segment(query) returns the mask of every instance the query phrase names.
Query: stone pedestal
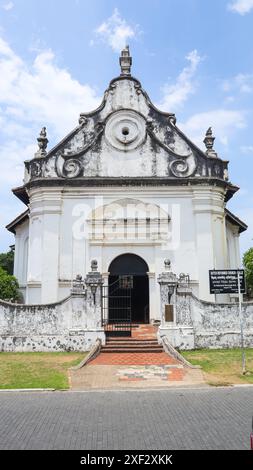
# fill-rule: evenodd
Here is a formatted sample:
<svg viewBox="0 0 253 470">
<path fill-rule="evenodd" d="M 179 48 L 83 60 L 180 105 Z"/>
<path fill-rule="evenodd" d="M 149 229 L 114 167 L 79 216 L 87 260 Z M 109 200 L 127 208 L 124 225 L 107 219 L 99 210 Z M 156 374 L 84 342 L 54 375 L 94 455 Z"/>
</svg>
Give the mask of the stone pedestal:
<svg viewBox="0 0 253 470">
<path fill-rule="evenodd" d="M 102 291 L 103 279 L 101 274 L 97 270 L 97 263 L 94 259 L 91 264 L 91 270 L 83 281 L 82 275 L 77 275 L 72 287 L 70 300 L 72 321 L 72 327 L 69 333 L 72 341 L 73 342 L 77 340 L 76 338 L 84 338 L 90 349 L 98 338 L 101 340 L 102 344 L 105 344 L 105 335 L 104 330 L 102 327 Z"/>
<path fill-rule="evenodd" d="M 97 261 L 93 260 L 91 263 L 91 271 L 87 275 L 85 279 L 86 293 L 86 306 L 88 318 L 87 319 L 88 326 L 91 328 L 102 328 L 102 292 L 103 278 L 101 274 L 97 270 Z"/>
<path fill-rule="evenodd" d="M 175 320 L 176 311 L 175 307 L 176 301 L 176 293 L 175 295 L 177 283 L 178 282 L 176 274 L 170 271 L 168 271 L 160 274 L 158 278 L 158 282 L 160 285 L 160 305 L 161 321 L 161 325 L 164 325 L 166 323 L 165 319 L 165 315 L 166 305 L 173 305 L 173 316 Z"/>
<path fill-rule="evenodd" d="M 191 315 L 191 290 L 189 287 L 189 276 L 182 273 L 178 276 L 170 270 L 170 265 L 168 270 L 159 275 L 158 280 L 160 285 L 161 313 L 161 324 L 158 331 L 158 339 L 165 336 L 173 347 L 184 349 L 194 349 L 194 340 L 193 327 Z"/>
</svg>

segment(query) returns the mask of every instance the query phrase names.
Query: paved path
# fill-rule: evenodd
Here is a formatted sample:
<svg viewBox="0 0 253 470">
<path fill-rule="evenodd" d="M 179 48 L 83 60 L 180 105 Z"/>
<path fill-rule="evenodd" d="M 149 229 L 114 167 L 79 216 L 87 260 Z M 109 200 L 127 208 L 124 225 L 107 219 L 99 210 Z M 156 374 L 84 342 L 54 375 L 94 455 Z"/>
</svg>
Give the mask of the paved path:
<svg viewBox="0 0 253 470">
<path fill-rule="evenodd" d="M 118 449 L 122 450 L 133 449 L 164 449 L 168 450 L 179 449 L 249 449 L 249 437 L 253 408 L 253 388 L 228 388 L 201 389 L 141 391 L 85 392 L 36 392 L 28 393 L 6 392 L 0 393 L 0 449 L 80 449 L 84 450 L 107 449 Z"/>
<path fill-rule="evenodd" d="M 155 364 L 151 362 L 146 363 L 149 365 L 135 365 L 127 363 L 124 365 L 105 365 L 98 363 L 91 363 L 84 367 L 76 371 L 71 371 L 69 374 L 70 385 L 72 390 L 100 390 L 133 389 L 168 388 L 181 386 L 181 387 L 194 385 L 205 386 L 202 371 L 198 369 L 191 369 L 178 365 Z"/>
<path fill-rule="evenodd" d="M 189 385 L 204 385 L 205 383 L 201 369 L 192 369 L 185 367 L 178 361 L 165 352 L 129 352 L 121 353 L 119 348 L 117 352 L 102 352 L 93 360 L 81 369 L 69 371 L 69 377 L 72 390 L 107 389 L 138 388 L 166 388 Z M 132 340 L 150 340 L 157 339 L 157 328 L 151 325 L 139 325 L 132 330 Z"/>
</svg>

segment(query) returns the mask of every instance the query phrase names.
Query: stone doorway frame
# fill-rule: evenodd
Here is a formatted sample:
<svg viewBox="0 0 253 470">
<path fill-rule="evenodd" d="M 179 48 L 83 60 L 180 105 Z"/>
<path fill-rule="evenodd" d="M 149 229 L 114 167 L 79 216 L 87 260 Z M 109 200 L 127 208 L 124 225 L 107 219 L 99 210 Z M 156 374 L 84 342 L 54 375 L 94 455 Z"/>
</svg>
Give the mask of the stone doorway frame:
<svg viewBox="0 0 253 470">
<path fill-rule="evenodd" d="M 143 314 L 143 320 L 138 323 L 145 323 L 150 324 L 151 300 L 151 295 L 150 286 L 153 292 L 154 286 L 151 284 L 155 284 L 155 275 L 149 272 L 149 267 L 146 261 L 143 257 L 138 254 L 129 252 L 125 252 L 120 254 L 113 258 L 109 265 L 107 273 L 105 273 L 104 278 L 106 281 L 106 285 L 109 285 L 111 275 L 112 276 L 119 275 L 127 275 L 135 277 L 136 276 L 147 276 L 147 285 L 148 293 L 147 291 L 148 305 L 148 312 Z M 145 268 L 143 271 L 136 272 L 133 271 L 137 268 L 138 271 L 138 267 L 136 266 L 134 267 L 132 272 L 127 270 L 126 271 L 122 270 L 122 272 L 111 272 L 112 264 L 118 259 L 123 257 L 128 258 L 126 257 L 131 257 L 139 263 L 139 267 L 141 263 Z M 109 315 L 109 309 L 108 311 L 108 317 Z M 147 317 L 147 321 L 145 321 L 146 319 Z"/>
</svg>

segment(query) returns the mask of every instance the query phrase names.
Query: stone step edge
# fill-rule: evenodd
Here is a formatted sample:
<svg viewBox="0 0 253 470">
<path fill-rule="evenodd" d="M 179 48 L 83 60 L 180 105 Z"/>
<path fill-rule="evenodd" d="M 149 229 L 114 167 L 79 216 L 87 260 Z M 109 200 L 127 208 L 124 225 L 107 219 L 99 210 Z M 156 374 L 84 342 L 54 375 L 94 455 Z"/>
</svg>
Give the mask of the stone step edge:
<svg viewBox="0 0 253 470">
<path fill-rule="evenodd" d="M 102 348 L 102 342 L 100 338 L 97 338 L 96 342 L 95 343 L 88 354 L 84 358 L 80 363 L 75 366 L 70 367 L 70 370 L 76 371 L 80 369 L 86 365 L 91 361 L 97 357 L 100 353 Z"/>
<path fill-rule="evenodd" d="M 102 347 L 102 350 L 109 349 L 119 349 L 119 350 L 123 349 L 127 349 L 131 350 L 132 349 L 136 349 L 141 351 L 143 349 L 147 350 L 148 349 L 158 349 L 162 351 L 163 351 L 163 349 L 161 345 L 130 345 L 132 346 L 126 345 L 107 345 Z"/>
<path fill-rule="evenodd" d="M 170 357 L 176 360 L 177 360 L 185 366 L 192 369 L 202 369 L 202 367 L 198 365 L 193 365 L 182 356 L 179 351 L 178 351 L 173 347 L 171 343 L 169 343 L 168 338 L 165 336 L 161 336 L 161 340 L 163 347 L 164 350 L 169 356 Z"/>
<path fill-rule="evenodd" d="M 151 347 L 155 346 L 159 346 L 161 347 L 158 342 L 140 342 L 142 343 L 134 342 L 129 343 L 127 342 L 106 342 L 106 346 L 112 347 L 111 346 L 119 347 L 123 346 L 136 347 L 147 347 L 151 346 Z"/>
<path fill-rule="evenodd" d="M 130 342 L 135 341 L 139 342 L 137 341 L 158 341 L 157 338 L 153 338 L 137 337 L 139 338 L 127 337 L 107 336 L 106 340 L 110 342 L 111 341 L 121 342 L 122 341 L 128 341 Z"/>
<path fill-rule="evenodd" d="M 107 338 L 106 343 L 111 343 L 113 342 L 117 343 L 121 343 L 125 342 L 130 344 L 133 343 L 158 343 L 158 340 L 156 339 L 108 339 Z"/>
<path fill-rule="evenodd" d="M 144 349 L 140 351 L 139 349 L 121 349 L 120 351 L 117 349 L 103 349 L 102 348 L 101 353 L 110 354 L 130 354 L 134 353 L 139 354 L 161 354 L 164 352 L 163 349 Z M 175 359 L 173 358 L 172 358 L 173 360 Z"/>
<path fill-rule="evenodd" d="M 139 348 L 131 347 L 133 348 L 124 347 L 120 348 L 108 347 L 107 348 L 103 348 L 102 347 L 101 352 L 105 352 L 109 350 L 110 351 L 120 352 L 124 350 L 124 351 L 126 350 L 130 352 L 133 351 L 137 351 L 141 353 L 141 352 L 152 351 L 164 352 L 164 350 L 160 347 Z"/>
</svg>

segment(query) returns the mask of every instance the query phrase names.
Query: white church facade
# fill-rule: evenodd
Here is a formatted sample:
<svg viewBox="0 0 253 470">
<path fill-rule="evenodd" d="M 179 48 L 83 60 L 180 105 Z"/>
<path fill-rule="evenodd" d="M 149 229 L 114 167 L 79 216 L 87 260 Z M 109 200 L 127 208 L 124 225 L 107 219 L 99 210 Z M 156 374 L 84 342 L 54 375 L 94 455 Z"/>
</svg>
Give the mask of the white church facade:
<svg viewBox="0 0 253 470">
<path fill-rule="evenodd" d="M 230 301 L 229 296 L 216 299 L 209 291 L 209 269 L 234 269 L 240 267 L 239 234 L 248 227 L 227 209 L 227 203 L 239 189 L 229 181 L 228 162 L 221 159 L 213 149 L 214 139 L 210 127 L 205 136 L 206 153 L 201 150 L 177 127 L 175 114 L 159 111 L 152 103 L 138 80 L 131 75 L 132 60 L 127 46 L 120 56 L 121 75 L 111 81 L 100 107 L 92 112 L 80 114 L 78 126 L 58 144 L 48 152 L 46 129 L 43 128 L 38 139 L 39 149 L 31 160 L 25 162 L 24 184 L 12 191 L 27 206 L 25 211 L 6 227 L 15 235 L 15 266 L 14 273 L 19 282 L 25 304 L 46 304 L 59 302 L 68 296 L 74 280 L 78 275 L 85 278 L 90 269 L 91 261 L 96 259 L 105 287 L 119 281 L 131 283 L 131 318 L 133 322 L 151 322 L 160 319 L 160 293 L 159 276 L 164 270 L 164 260 L 168 269 L 180 276 L 183 272 L 188 278 L 189 286 L 196 298 L 211 302 L 218 300 Z"/>
</svg>

